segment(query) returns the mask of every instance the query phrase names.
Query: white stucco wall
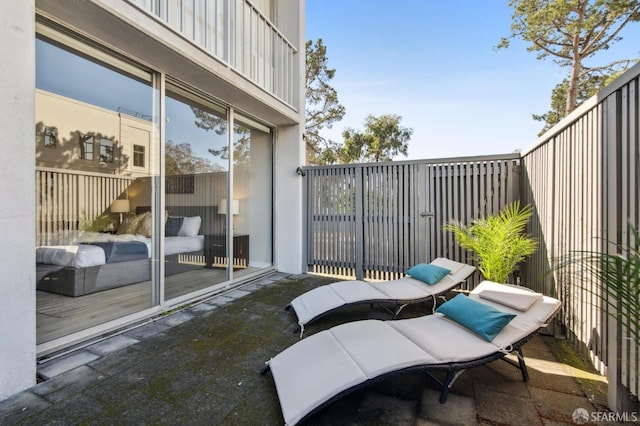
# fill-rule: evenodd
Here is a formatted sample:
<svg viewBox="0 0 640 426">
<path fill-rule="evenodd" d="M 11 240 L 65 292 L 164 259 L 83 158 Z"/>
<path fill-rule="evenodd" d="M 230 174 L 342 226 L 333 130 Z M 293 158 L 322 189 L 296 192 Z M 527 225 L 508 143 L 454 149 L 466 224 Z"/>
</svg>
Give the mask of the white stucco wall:
<svg viewBox="0 0 640 426">
<path fill-rule="evenodd" d="M 35 31 L 34 26 L 34 0 L 0 0 L 0 56 L 3 60 L 3 65 L 0 69 L 0 135 L 0 148 L 4 155 L 0 172 L 0 253 L 0 349 L 0 401 L 35 384 L 36 366 L 35 362 L 36 342 L 35 303 L 35 213 L 34 190 L 35 181 L 34 166 L 35 157 L 34 142 Z"/>
<path fill-rule="evenodd" d="M 278 271 L 298 274 L 306 271 L 304 267 L 303 250 L 304 235 L 302 209 L 303 199 L 302 194 L 304 178 L 296 174 L 296 167 L 304 165 L 304 151 L 299 142 L 302 138 L 301 126 L 291 126 L 284 128 L 278 128 L 276 148 L 276 167 L 274 171 L 275 190 L 274 215 L 274 252 L 275 266 Z"/>
<path fill-rule="evenodd" d="M 297 64 L 297 76 L 298 85 L 297 90 L 299 110 L 299 125 L 279 127 L 276 136 L 274 182 L 274 252 L 275 266 L 278 271 L 292 273 L 306 272 L 306 266 L 304 245 L 306 240 L 305 235 L 303 212 L 303 192 L 304 178 L 296 174 L 296 168 L 305 164 L 305 144 L 302 138 L 305 120 L 305 83 L 304 79 L 305 59 L 305 0 L 279 0 L 276 5 L 276 22 L 280 31 L 298 45 Z"/>
</svg>

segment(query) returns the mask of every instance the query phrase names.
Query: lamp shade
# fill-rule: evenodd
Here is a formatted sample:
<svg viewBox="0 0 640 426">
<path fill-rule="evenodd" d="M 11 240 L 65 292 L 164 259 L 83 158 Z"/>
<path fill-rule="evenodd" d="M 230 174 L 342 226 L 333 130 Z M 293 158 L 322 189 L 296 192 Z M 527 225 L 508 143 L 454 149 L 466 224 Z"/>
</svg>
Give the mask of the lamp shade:
<svg viewBox="0 0 640 426">
<path fill-rule="evenodd" d="M 114 213 L 125 213 L 130 211 L 130 204 L 128 199 L 117 199 L 112 202 L 112 203 L 110 207 L 111 212 Z"/>
<path fill-rule="evenodd" d="M 226 214 L 227 212 L 227 199 L 220 199 L 218 206 L 218 213 L 221 214 Z M 239 213 L 239 200 L 233 198 L 232 203 L 232 214 L 234 215 L 238 215 Z"/>
</svg>

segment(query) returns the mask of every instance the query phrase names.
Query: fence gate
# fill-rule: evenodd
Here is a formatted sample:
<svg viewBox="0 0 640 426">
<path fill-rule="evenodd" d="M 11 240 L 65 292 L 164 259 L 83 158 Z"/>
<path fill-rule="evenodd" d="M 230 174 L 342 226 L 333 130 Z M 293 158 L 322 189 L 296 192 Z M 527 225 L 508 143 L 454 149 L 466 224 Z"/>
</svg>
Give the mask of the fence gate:
<svg viewBox="0 0 640 426">
<path fill-rule="evenodd" d="M 305 167 L 307 204 L 307 264 L 310 272 L 373 280 L 399 278 L 410 266 L 442 256 L 461 261 L 468 261 L 466 253 L 456 246 L 451 235 L 442 231 L 442 225 L 454 219 L 468 224 L 472 219 L 498 212 L 506 203 L 518 199 L 519 153 L 501 156 L 347 165 Z"/>
</svg>

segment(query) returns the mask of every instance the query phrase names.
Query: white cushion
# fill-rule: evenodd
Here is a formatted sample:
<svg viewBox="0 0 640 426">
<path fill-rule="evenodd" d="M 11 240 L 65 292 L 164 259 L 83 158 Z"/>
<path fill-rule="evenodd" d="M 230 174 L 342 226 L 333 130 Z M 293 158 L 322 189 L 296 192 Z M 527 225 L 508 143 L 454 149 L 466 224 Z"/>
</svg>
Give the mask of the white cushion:
<svg viewBox="0 0 640 426">
<path fill-rule="evenodd" d="M 476 292 L 480 298 L 495 302 L 515 309 L 523 312 L 528 310 L 533 304 L 542 298 L 542 294 L 534 292 L 529 289 L 505 284 L 501 284 L 497 287 L 491 288 L 483 288 Z"/>
<path fill-rule="evenodd" d="M 454 275 L 461 271 L 464 267 L 469 265 L 451 260 L 446 258 L 435 258 L 430 264 L 444 268 L 448 269 L 450 270 L 449 274 Z"/>
<path fill-rule="evenodd" d="M 438 313 L 411 319 L 392 321 L 369 320 L 346 323 L 318 333 L 304 339 L 286 349 L 271 360 L 270 364 L 286 424 L 295 424 L 313 410 L 343 391 L 381 375 L 414 366 L 435 366 L 455 362 L 480 360 L 514 344 L 538 329 L 561 306 L 558 300 L 544 296 L 536 301 L 525 313 L 506 307 L 502 309 L 514 311 L 518 315 L 498 335 L 492 342 L 486 342 L 465 328 Z M 484 281 L 471 293 L 470 297 L 480 300 L 479 292 L 490 290 L 498 292 L 505 289 L 503 285 Z M 487 304 L 500 306 L 496 302 L 486 301 Z"/>
<path fill-rule="evenodd" d="M 270 360 L 270 368 L 272 372 L 286 425 L 296 424 L 312 409 L 322 404 L 341 391 L 345 390 L 365 381 L 367 377 L 352 358 L 330 332 L 325 330 L 312 336 L 313 338 L 304 339 L 286 349 Z"/>
<path fill-rule="evenodd" d="M 290 304 L 295 311 L 298 318 L 299 324 L 304 325 L 318 315 L 344 305 L 345 303 L 343 299 L 333 291 L 330 285 L 326 285 L 308 291 L 292 300 Z"/>
<path fill-rule="evenodd" d="M 329 330 L 344 349 L 368 378 L 373 378 L 386 373 L 418 365 L 435 363 L 439 361 L 396 330 L 393 326 L 393 321 L 365 320 L 340 325 Z"/>
<path fill-rule="evenodd" d="M 383 300 L 387 298 L 387 296 L 379 291 L 367 282 L 356 280 L 344 281 L 333 283 L 328 286 L 343 300 L 345 304 L 356 303 L 369 300 Z"/>
<path fill-rule="evenodd" d="M 202 221 L 200 216 L 195 216 L 193 217 L 184 217 L 182 225 L 178 233 L 178 236 L 196 237 L 198 235 Z"/>
<path fill-rule="evenodd" d="M 409 340 L 420 347 L 437 361 L 432 363 L 463 362 L 473 360 L 495 353 L 500 348 L 491 342 L 487 342 L 456 322 L 450 320 L 440 314 L 435 314 L 409 319 L 387 322 Z"/>
</svg>

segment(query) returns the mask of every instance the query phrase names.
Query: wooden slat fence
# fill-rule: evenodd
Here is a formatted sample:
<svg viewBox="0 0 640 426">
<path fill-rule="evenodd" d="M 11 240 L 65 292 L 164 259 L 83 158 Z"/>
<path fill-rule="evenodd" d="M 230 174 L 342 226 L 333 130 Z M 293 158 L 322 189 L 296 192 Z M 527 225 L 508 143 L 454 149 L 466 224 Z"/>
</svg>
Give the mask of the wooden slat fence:
<svg viewBox="0 0 640 426">
<path fill-rule="evenodd" d="M 123 193 L 136 178 L 106 175 L 68 170 L 43 168 L 38 167 L 36 171 L 36 245 L 43 245 L 57 244 L 59 240 L 64 239 L 70 231 L 78 230 L 83 221 L 89 221 L 104 213 L 108 213 L 110 204 Z"/>
<path fill-rule="evenodd" d="M 554 271 L 554 265 L 564 256 L 577 251 L 608 251 L 616 254 L 616 245 L 634 245 L 629 229 L 629 222 L 637 228 L 640 224 L 640 167 L 639 148 L 640 106 L 639 85 L 640 65 L 636 65 L 611 85 L 584 104 L 541 138 L 536 146 L 523 156 L 524 183 L 522 196 L 523 202 L 534 204 L 536 213 L 529 231 L 541 241 L 541 248 L 528 262 L 524 281 L 534 289 L 559 297 L 563 302 L 562 320 L 569 339 L 602 373 L 606 373 L 609 381 L 609 407 L 620 412 L 638 410 L 640 353 L 637 341 L 631 340 L 627 329 L 603 310 L 599 298 L 593 295 L 594 278 L 580 270 L 568 268 Z"/>
<path fill-rule="evenodd" d="M 310 272 L 374 280 L 399 278 L 410 266 L 441 256 L 470 263 L 467 253 L 457 247 L 451 235 L 442 231 L 442 225 L 452 220 L 468 224 L 473 219 L 496 213 L 506 204 L 518 198 L 519 174 L 519 153 L 510 155 L 438 160 L 309 167 L 304 168 L 307 178 L 307 261 Z M 480 280 L 477 274 L 471 283 Z"/>
</svg>

